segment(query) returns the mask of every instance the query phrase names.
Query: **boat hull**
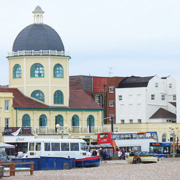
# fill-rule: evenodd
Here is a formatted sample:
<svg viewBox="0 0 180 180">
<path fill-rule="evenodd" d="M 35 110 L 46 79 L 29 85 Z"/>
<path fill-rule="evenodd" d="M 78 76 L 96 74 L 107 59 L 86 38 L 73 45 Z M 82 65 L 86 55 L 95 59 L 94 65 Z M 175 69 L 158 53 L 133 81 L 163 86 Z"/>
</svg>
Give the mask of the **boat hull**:
<svg viewBox="0 0 180 180">
<path fill-rule="evenodd" d="M 159 158 L 152 156 L 141 156 L 139 157 L 141 162 L 144 163 L 150 162 L 157 163 L 159 160 Z M 126 159 L 126 161 L 130 164 L 134 163 L 133 162 L 134 156 L 128 156 Z"/>
<path fill-rule="evenodd" d="M 75 163 L 76 165 L 76 167 L 98 167 L 100 164 L 100 156 L 93 156 L 86 158 L 76 159 Z"/>
</svg>

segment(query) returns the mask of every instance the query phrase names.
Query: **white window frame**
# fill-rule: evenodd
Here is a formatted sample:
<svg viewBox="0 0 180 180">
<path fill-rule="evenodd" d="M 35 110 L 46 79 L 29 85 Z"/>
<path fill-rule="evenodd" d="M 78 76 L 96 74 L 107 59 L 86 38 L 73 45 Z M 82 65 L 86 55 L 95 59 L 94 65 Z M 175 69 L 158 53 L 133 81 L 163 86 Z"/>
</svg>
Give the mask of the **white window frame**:
<svg viewBox="0 0 180 180">
<path fill-rule="evenodd" d="M 114 93 L 114 86 L 110 86 L 109 89 L 109 93 Z"/>
<path fill-rule="evenodd" d="M 176 95 L 173 95 L 173 100 L 176 101 Z"/>
<path fill-rule="evenodd" d="M 169 83 L 169 88 L 172 88 L 172 83 Z"/>
<path fill-rule="evenodd" d="M 156 81 L 155 85 L 156 89 L 158 87 L 158 83 Z"/>
<path fill-rule="evenodd" d="M 123 99 L 122 95 L 119 95 L 119 100 L 121 101 Z"/>
<path fill-rule="evenodd" d="M 98 104 L 100 104 L 100 95 L 95 95 L 95 102 Z"/>
<path fill-rule="evenodd" d="M 109 100 L 109 107 L 114 107 L 115 103 L 114 105 L 114 100 Z"/>
<path fill-rule="evenodd" d="M 125 120 L 123 119 L 121 119 L 121 124 L 124 124 L 125 122 Z"/>
<path fill-rule="evenodd" d="M 5 128 L 9 128 L 10 120 L 10 118 L 5 118 Z"/>
<path fill-rule="evenodd" d="M 165 95 L 163 93 L 161 96 L 161 100 L 165 101 L 163 100 L 165 100 Z"/>
<path fill-rule="evenodd" d="M 5 111 L 9 111 L 10 108 L 9 107 L 10 101 L 9 100 L 5 100 Z"/>
<path fill-rule="evenodd" d="M 129 123 L 133 124 L 131 123 L 133 123 L 133 119 L 129 119 Z"/>
<path fill-rule="evenodd" d="M 151 94 L 151 100 L 155 100 L 155 94 Z"/>
</svg>

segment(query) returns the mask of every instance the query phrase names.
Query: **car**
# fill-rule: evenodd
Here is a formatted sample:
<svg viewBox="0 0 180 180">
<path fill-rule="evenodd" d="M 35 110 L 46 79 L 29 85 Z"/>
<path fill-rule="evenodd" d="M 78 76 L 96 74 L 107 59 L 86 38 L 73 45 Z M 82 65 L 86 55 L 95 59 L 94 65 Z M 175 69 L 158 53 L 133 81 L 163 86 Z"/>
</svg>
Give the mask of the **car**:
<svg viewBox="0 0 180 180">
<path fill-rule="evenodd" d="M 139 152 L 134 152 L 136 153 L 131 152 L 130 154 L 126 159 L 127 162 L 131 164 L 145 163 L 149 162 L 154 163 L 160 162 L 161 158 L 160 160 L 158 157 L 148 154 L 150 153 L 146 151 L 143 151 Z"/>
</svg>

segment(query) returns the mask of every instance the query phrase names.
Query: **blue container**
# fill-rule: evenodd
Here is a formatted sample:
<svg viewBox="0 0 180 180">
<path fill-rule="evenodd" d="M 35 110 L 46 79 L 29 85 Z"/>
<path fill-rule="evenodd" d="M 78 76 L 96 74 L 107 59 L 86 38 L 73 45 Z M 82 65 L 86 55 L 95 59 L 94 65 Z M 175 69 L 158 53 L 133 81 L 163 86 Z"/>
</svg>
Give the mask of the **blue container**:
<svg viewBox="0 0 180 180">
<path fill-rule="evenodd" d="M 29 162 L 33 161 L 34 163 L 34 170 L 40 170 L 40 158 L 13 158 L 12 161 L 17 162 Z M 30 164 L 17 164 L 16 167 L 26 167 L 30 168 Z"/>
<path fill-rule="evenodd" d="M 46 157 L 42 156 L 44 157 L 40 157 L 40 170 L 54 170 L 69 169 L 75 168 L 75 160 L 74 158 L 70 158 L 56 157 Z"/>
</svg>

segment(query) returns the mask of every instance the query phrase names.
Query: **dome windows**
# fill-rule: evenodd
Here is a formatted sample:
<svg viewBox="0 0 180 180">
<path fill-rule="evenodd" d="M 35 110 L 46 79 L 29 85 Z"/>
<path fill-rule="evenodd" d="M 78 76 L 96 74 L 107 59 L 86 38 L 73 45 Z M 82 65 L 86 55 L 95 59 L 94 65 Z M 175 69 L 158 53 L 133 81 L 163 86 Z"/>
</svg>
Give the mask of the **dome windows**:
<svg viewBox="0 0 180 180">
<path fill-rule="evenodd" d="M 38 63 L 37 63 L 35 65 L 34 63 L 31 67 L 30 74 L 31 77 L 39 78 L 37 77 L 44 77 L 44 68 L 42 64 Z"/>
<path fill-rule="evenodd" d="M 57 63 L 54 67 L 54 77 L 57 78 L 63 78 L 64 76 L 64 71 L 62 65 L 58 64 Z"/>
<path fill-rule="evenodd" d="M 19 64 L 15 64 L 17 65 L 14 65 L 13 70 L 13 78 L 21 78 L 22 76 L 21 66 Z"/>
<path fill-rule="evenodd" d="M 32 97 L 40 101 L 44 102 L 45 101 L 44 94 L 43 92 L 39 90 L 36 90 L 32 92 L 31 97 Z"/>
</svg>

